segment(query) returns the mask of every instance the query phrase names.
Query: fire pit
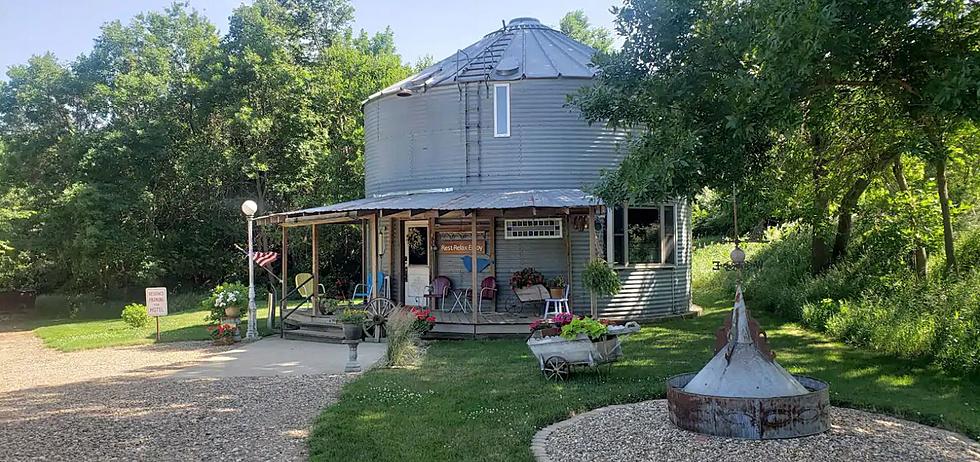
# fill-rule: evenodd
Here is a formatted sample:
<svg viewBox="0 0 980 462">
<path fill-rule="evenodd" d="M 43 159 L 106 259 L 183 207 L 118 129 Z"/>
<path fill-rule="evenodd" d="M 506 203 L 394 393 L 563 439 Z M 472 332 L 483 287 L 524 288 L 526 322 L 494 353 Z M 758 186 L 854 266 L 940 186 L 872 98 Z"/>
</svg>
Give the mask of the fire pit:
<svg viewBox="0 0 980 462">
<path fill-rule="evenodd" d="M 736 290 L 735 307 L 723 326 L 716 332 L 715 355 L 700 372 L 678 375 L 667 379 L 667 398 L 670 421 L 682 429 L 719 436 L 752 439 L 774 439 L 800 437 L 821 433 L 829 429 L 829 388 L 826 383 L 810 377 L 791 375 L 776 362 L 768 344 L 766 335 L 747 311 L 740 286 Z"/>
</svg>

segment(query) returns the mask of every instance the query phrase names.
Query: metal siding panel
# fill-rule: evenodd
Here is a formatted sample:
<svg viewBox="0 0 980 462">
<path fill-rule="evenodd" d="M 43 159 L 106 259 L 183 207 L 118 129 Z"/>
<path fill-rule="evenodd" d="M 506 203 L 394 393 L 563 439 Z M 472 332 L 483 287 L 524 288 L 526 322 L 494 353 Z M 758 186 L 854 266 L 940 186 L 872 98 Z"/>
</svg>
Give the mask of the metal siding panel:
<svg viewBox="0 0 980 462">
<path fill-rule="evenodd" d="M 567 273 L 567 263 L 564 239 L 504 239 L 504 220 L 498 218 L 495 238 L 498 287 L 498 310 L 518 303 L 509 283 L 510 277 L 516 272 L 528 267 L 532 267 L 543 274 L 548 279 Z M 543 303 L 534 306 L 538 313 L 543 312 Z M 530 303 L 527 310 L 531 309 Z"/>
<path fill-rule="evenodd" d="M 365 107 L 367 147 L 365 151 L 366 191 L 368 196 L 396 192 L 449 188 L 459 191 L 581 188 L 594 184 L 602 170 L 616 168 L 626 151 L 626 132 L 609 129 L 600 123 L 590 126 L 575 109 L 566 106 L 566 96 L 591 83 L 588 79 L 526 79 L 508 82 L 511 86 L 511 136 L 494 138 L 492 99 L 484 87 L 496 82 L 467 84 L 471 108 L 476 108 L 475 93 L 480 91 L 480 117 L 470 114 L 470 178 L 466 177 L 466 157 L 463 101 L 456 86 L 440 86 L 407 98 L 388 95 L 367 103 Z"/>
</svg>

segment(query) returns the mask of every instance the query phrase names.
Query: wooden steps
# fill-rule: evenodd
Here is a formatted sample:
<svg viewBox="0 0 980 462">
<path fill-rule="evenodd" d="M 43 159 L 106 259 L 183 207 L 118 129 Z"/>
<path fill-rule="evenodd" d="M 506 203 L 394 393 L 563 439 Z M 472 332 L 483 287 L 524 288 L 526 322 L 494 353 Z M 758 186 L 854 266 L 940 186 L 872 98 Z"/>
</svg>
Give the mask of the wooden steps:
<svg viewBox="0 0 980 462">
<path fill-rule="evenodd" d="M 336 331 L 315 330 L 304 328 L 298 329 L 286 329 L 284 332 L 284 338 L 292 340 L 299 340 L 326 343 L 342 343 L 344 336 L 342 330 L 338 328 Z"/>
<path fill-rule="evenodd" d="M 285 321 L 284 339 L 299 340 L 327 343 L 342 343 L 344 338 L 342 326 L 337 324 L 334 316 L 324 316 L 312 317 L 310 310 L 298 310 L 288 317 Z"/>
</svg>

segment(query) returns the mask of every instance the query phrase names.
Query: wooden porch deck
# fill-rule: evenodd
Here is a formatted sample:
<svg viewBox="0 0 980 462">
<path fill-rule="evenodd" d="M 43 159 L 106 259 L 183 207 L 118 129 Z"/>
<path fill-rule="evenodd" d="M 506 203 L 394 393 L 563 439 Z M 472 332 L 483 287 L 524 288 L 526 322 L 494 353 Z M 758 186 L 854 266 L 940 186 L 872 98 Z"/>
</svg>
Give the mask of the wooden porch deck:
<svg viewBox="0 0 980 462">
<path fill-rule="evenodd" d="M 537 312 L 528 311 L 518 313 L 496 312 L 479 313 L 475 324 L 472 313 L 433 311 L 432 315 L 436 318 L 436 326 L 426 335 L 426 339 L 462 339 L 485 338 L 519 338 L 528 335 L 530 323 L 541 316 Z M 309 310 L 300 309 L 286 321 L 294 330 L 287 330 L 287 337 L 310 340 L 339 342 L 342 338 L 341 328 L 334 315 L 313 317 Z"/>
<path fill-rule="evenodd" d="M 500 312 L 490 312 L 478 313 L 475 324 L 472 313 L 433 311 L 433 315 L 436 319 L 436 326 L 427 334 L 427 338 L 484 338 L 517 337 L 526 336 L 529 332 L 530 323 L 539 318 L 540 314 L 529 312 L 512 313 Z"/>
</svg>

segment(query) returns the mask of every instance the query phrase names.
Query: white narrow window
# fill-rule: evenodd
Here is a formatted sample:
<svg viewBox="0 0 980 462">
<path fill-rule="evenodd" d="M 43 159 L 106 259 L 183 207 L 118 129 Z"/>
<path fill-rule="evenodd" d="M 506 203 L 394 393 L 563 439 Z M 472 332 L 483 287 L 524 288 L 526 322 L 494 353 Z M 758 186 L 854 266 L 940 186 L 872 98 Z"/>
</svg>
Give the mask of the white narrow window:
<svg viewBox="0 0 980 462">
<path fill-rule="evenodd" d="M 494 84 L 494 137 L 510 137 L 510 105 L 509 84 Z"/>
</svg>

